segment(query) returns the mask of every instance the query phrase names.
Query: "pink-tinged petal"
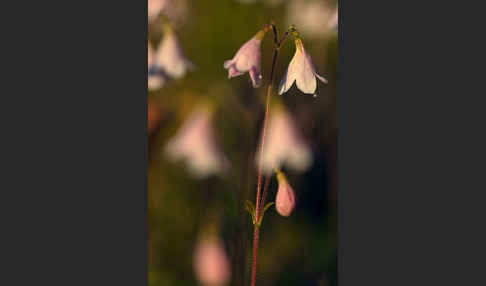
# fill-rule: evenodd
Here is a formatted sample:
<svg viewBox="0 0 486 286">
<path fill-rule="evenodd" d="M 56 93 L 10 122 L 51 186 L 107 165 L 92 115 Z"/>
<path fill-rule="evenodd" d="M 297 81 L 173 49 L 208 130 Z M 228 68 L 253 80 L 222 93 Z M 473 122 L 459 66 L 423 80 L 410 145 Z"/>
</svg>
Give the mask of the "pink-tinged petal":
<svg viewBox="0 0 486 286">
<path fill-rule="evenodd" d="M 234 61 L 232 60 L 228 60 L 224 62 L 224 68 L 227 69 L 232 65 L 233 65 Z"/>
<path fill-rule="evenodd" d="M 309 167 L 312 162 L 312 154 L 310 149 L 302 137 L 297 126 L 288 112 L 283 106 L 275 106 L 272 110 L 269 117 L 268 127 L 266 135 L 265 148 L 263 155 L 263 169 L 265 174 L 271 173 L 274 168 L 279 168 L 284 165 L 297 171 L 304 171 Z M 255 163 L 258 167 L 261 154 L 260 149 L 255 157 Z M 261 136 L 260 143 L 261 145 Z"/>
<path fill-rule="evenodd" d="M 169 159 L 173 161 L 184 160 L 192 174 L 198 178 L 203 178 L 213 174 L 223 173 L 229 167 L 229 163 L 224 155 L 219 149 L 215 139 L 213 127 L 210 119 L 210 115 L 208 111 L 204 109 L 198 109 L 193 112 L 173 138 L 167 143 L 165 151 Z"/>
<path fill-rule="evenodd" d="M 302 64 L 302 53 L 298 50 L 297 49 L 291 61 L 281 82 L 279 88 L 279 93 L 280 95 L 288 91 L 296 80 L 299 74 L 300 68 Z"/>
<path fill-rule="evenodd" d="M 292 85 L 295 80 L 296 79 L 290 80 L 288 77 L 288 69 L 287 69 L 279 85 L 279 95 L 281 95 L 286 92 L 288 91 L 288 90 Z"/>
<path fill-rule="evenodd" d="M 320 80 L 324 83 L 327 84 L 328 82 L 325 78 L 319 75 L 315 72 L 314 75 Z"/>
<path fill-rule="evenodd" d="M 228 70 L 228 78 L 230 78 L 238 76 L 245 74 L 244 73 L 237 70 L 234 65 L 232 66 L 230 66 Z"/>
<path fill-rule="evenodd" d="M 228 78 L 238 76 L 244 73 L 249 72 L 252 82 L 254 88 L 259 87 L 261 82 L 261 52 L 260 48 L 261 44 L 261 40 L 264 34 L 264 31 L 259 31 L 256 35 L 244 44 L 240 48 L 232 59 L 224 62 L 224 68 L 228 70 Z"/>
<path fill-rule="evenodd" d="M 260 86 L 261 85 L 262 77 L 261 73 L 256 67 L 252 67 L 249 72 L 252 82 L 254 88 L 256 88 Z"/>
<path fill-rule="evenodd" d="M 167 31 L 158 50 L 156 58 L 156 62 L 159 67 L 168 75 L 176 79 L 181 78 L 185 75 L 187 71 L 195 68 L 194 64 L 193 64 L 186 58 L 184 54 L 177 38 L 174 32 L 167 27 Z"/>
<path fill-rule="evenodd" d="M 314 94 L 317 88 L 317 84 L 316 79 L 314 74 L 315 70 L 313 64 L 310 60 L 306 53 L 305 49 L 302 47 L 301 57 L 302 57 L 299 68 L 299 72 L 296 78 L 296 84 L 299 90 L 300 90 L 304 93 L 309 94 Z"/>
</svg>

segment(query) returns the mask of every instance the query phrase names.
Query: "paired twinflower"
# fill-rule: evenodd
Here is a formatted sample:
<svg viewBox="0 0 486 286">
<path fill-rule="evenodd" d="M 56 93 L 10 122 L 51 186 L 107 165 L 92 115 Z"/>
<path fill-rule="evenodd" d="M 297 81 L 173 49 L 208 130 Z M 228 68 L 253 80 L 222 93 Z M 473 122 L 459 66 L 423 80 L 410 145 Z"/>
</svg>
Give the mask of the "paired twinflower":
<svg viewBox="0 0 486 286">
<path fill-rule="evenodd" d="M 229 165 L 228 161 L 224 155 L 220 150 L 215 138 L 214 129 L 211 121 L 213 112 L 209 105 L 201 105 L 195 109 L 177 133 L 168 143 L 165 150 L 168 158 L 174 161 L 185 160 L 188 165 L 190 171 L 196 178 L 203 178 L 213 174 L 221 174 Z"/>
<path fill-rule="evenodd" d="M 328 83 L 326 79 L 318 74 L 315 66 L 310 56 L 305 49 L 301 38 L 294 28 L 292 28 L 292 34 L 295 40 L 296 51 L 279 86 L 279 95 L 287 92 L 295 82 L 298 89 L 304 93 L 316 95 L 317 83 L 316 78 L 324 83 Z M 261 43 L 266 33 L 270 28 L 266 26 L 240 48 L 232 59 L 224 62 L 224 68 L 228 70 L 228 79 L 249 72 L 252 81 L 253 87 L 258 88 L 261 84 L 262 77 L 261 70 Z"/>
</svg>

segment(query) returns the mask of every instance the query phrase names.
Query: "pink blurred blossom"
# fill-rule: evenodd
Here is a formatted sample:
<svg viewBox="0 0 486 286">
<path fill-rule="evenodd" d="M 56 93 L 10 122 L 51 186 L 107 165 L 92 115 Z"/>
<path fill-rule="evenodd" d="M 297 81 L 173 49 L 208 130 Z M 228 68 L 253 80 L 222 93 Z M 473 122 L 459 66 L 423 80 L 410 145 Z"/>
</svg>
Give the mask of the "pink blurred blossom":
<svg viewBox="0 0 486 286">
<path fill-rule="evenodd" d="M 168 143 L 165 150 L 169 158 L 174 161 L 183 160 L 188 164 L 189 169 L 196 177 L 201 178 L 206 177 L 212 174 L 221 174 L 229 165 L 228 161 L 221 151 L 216 143 L 213 126 L 211 120 L 211 111 L 205 107 L 199 107 L 192 113 L 174 137 Z"/>
<path fill-rule="evenodd" d="M 265 173 L 270 173 L 275 168 L 279 168 L 284 164 L 293 169 L 299 171 L 305 171 L 310 165 L 312 161 L 312 155 L 310 149 L 304 141 L 290 116 L 283 106 L 276 106 L 270 113 L 264 149 L 263 162 L 263 169 Z M 258 162 L 260 155 L 260 150 L 256 157 Z"/>
<path fill-rule="evenodd" d="M 225 284 L 229 281 L 231 273 L 230 264 L 223 245 L 218 239 L 206 239 L 199 242 L 195 249 L 194 256 L 194 269 L 197 278 L 202 285 L 207 286 L 220 286 Z"/>
<path fill-rule="evenodd" d="M 182 78 L 186 73 L 186 72 L 195 68 L 194 64 L 188 60 L 185 56 L 175 33 L 170 27 L 166 27 L 164 36 L 160 45 L 156 53 L 155 59 L 155 63 L 157 67 L 163 71 L 167 75 L 177 79 Z"/>
</svg>

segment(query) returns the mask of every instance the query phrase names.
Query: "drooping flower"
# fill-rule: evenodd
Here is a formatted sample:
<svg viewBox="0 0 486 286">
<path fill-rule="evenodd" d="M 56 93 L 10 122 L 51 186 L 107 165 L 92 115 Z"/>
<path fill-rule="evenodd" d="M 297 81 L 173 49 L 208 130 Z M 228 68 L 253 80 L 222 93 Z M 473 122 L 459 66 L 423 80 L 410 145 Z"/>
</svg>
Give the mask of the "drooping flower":
<svg viewBox="0 0 486 286">
<path fill-rule="evenodd" d="M 275 207 L 278 213 L 283 216 L 289 216 L 295 208 L 296 203 L 295 194 L 292 188 L 288 182 L 285 176 L 281 171 L 277 171 L 278 188 L 275 203 Z"/>
<path fill-rule="evenodd" d="M 196 177 L 201 178 L 214 174 L 223 173 L 229 164 L 226 158 L 217 146 L 212 123 L 211 122 L 211 110 L 205 106 L 200 106 L 192 113 L 175 136 L 168 143 L 165 150 L 169 158 L 174 161 L 185 160 L 188 165 L 189 169 Z"/>
<path fill-rule="evenodd" d="M 295 41 L 296 51 L 279 86 L 279 93 L 280 95 L 288 91 L 295 81 L 298 89 L 304 93 L 308 94 L 312 94 L 315 96 L 317 96 L 315 92 L 317 88 L 317 83 L 316 78 L 317 78 L 324 83 L 327 83 L 327 80 L 318 74 L 316 70 L 315 66 L 310 56 L 306 51 L 300 38 L 296 37 Z"/>
<path fill-rule="evenodd" d="M 186 73 L 186 72 L 195 68 L 194 64 L 185 57 L 176 35 L 174 29 L 169 25 L 165 25 L 165 32 L 164 37 L 156 53 L 155 65 L 159 69 L 164 73 L 171 77 L 178 79 L 183 77 Z"/>
<path fill-rule="evenodd" d="M 220 286 L 225 284 L 229 281 L 231 273 L 230 264 L 223 245 L 220 240 L 214 237 L 201 239 L 195 248 L 194 257 L 194 269 L 197 278 L 202 285 L 207 286 Z"/>
<path fill-rule="evenodd" d="M 285 109 L 283 105 L 279 104 L 272 108 L 272 110 L 269 116 L 268 129 L 266 135 L 263 158 L 263 171 L 268 174 L 275 168 L 280 168 L 283 164 L 297 171 L 304 171 L 309 167 L 312 162 L 312 155 L 310 149 L 305 142 L 295 125 L 291 117 Z M 261 153 L 260 149 L 256 158 L 257 164 L 258 164 Z"/>
<path fill-rule="evenodd" d="M 261 70 L 261 43 L 264 36 L 266 32 L 265 30 L 261 30 L 252 38 L 248 41 L 240 48 L 232 59 L 224 62 L 224 68 L 228 70 L 228 78 L 236 77 L 245 73 L 249 72 L 252 81 L 253 87 L 258 88 L 261 84 L 262 77 Z"/>
</svg>

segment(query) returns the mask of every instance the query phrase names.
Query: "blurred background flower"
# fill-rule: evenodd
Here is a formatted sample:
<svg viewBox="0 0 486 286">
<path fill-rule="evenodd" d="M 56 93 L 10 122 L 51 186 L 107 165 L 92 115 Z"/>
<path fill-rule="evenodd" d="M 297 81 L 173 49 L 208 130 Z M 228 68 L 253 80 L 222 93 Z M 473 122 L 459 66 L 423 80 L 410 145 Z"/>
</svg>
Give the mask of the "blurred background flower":
<svg viewBox="0 0 486 286">
<path fill-rule="evenodd" d="M 227 261 L 215 263 L 207 270 L 211 277 L 228 277 L 224 285 L 248 286 L 250 281 L 251 242 L 253 226 L 244 204 L 245 200 L 254 200 L 256 188 L 256 158 L 261 134 L 267 81 L 269 77 L 273 51 L 272 32 L 268 33 L 261 43 L 261 69 L 263 77 L 260 88 L 253 88 L 250 77 L 245 75 L 228 80 L 228 72 L 223 66 L 224 61 L 232 58 L 245 41 L 251 38 L 273 19 L 282 34 L 287 29 L 295 2 L 319 2 L 328 10 L 316 18 L 311 9 L 296 10 L 302 19 L 306 17 L 317 19 L 315 25 L 330 32 L 313 34 L 305 31 L 305 24 L 293 22 L 301 33 L 306 51 L 311 55 L 317 70 L 328 80 L 328 84 L 317 84 L 318 97 L 305 96 L 296 88 L 292 88 L 283 95 L 278 95 L 276 88 L 272 98 L 281 104 L 284 114 L 280 129 L 295 130 L 284 132 L 268 143 L 284 150 L 288 157 L 278 160 L 295 194 L 295 205 L 289 217 L 280 216 L 273 205 L 265 214 L 260 244 L 257 285 L 336 285 L 336 258 L 337 236 L 336 219 L 337 159 L 337 70 L 338 44 L 337 33 L 328 27 L 328 21 L 338 1 L 298 0 L 275 1 L 276 5 L 271 5 L 272 0 L 264 0 L 246 4 L 235 0 L 198 1 L 194 0 L 173 0 L 150 21 L 148 39 L 153 49 L 151 60 L 154 64 L 166 35 L 163 26 L 164 15 L 169 18 L 176 30 L 179 49 L 183 58 L 197 64 L 197 68 L 179 77 L 167 75 L 151 65 L 148 78 L 148 121 L 149 143 L 148 189 L 149 249 L 149 286 L 184 286 L 205 285 L 196 263 L 203 249 L 219 249 L 216 261 Z M 274 84 L 278 85 L 295 53 L 294 39 L 290 39 L 283 45 L 275 71 Z M 218 214 L 217 247 L 202 247 L 201 232 L 213 219 L 212 213 Z M 278 183 L 274 175 L 269 185 L 267 202 L 276 201 Z M 272 106 L 269 114 L 278 115 L 279 109 Z M 288 153 L 299 153 L 289 161 Z M 208 112 L 205 108 L 207 102 L 212 106 Z M 161 61 L 173 61 L 175 57 Z"/>
<path fill-rule="evenodd" d="M 303 37 L 322 38 L 332 33 L 337 26 L 337 1 L 309 0 L 290 0 L 287 10 L 287 25 L 293 24 L 296 25 L 303 34 Z"/>
<path fill-rule="evenodd" d="M 201 235 L 194 251 L 194 268 L 197 278 L 201 285 L 208 286 L 222 286 L 228 284 L 231 274 L 231 269 L 229 260 L 226 253 L 225 248 L 221 240 L 216 233 L 206 232 Z"/>
<path fill-rule="evenodd" d="M 281 168 L 283 164 L 293 169 L 301 172 L 306 170 L 310 165 L 312 161 L 312 157 L 311 152 L 301 135 L 298 127 L 294 122 L 285 107 L 280 103 L 276 103 L 271 108 L 267 130 L 266 141 L 263 157 L 263 166 L 265 173 L 270 173 L 275 168 Z M 262 151 L 259 150 L 255 159 L 257 164 Z"/>
</svg>

